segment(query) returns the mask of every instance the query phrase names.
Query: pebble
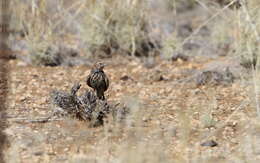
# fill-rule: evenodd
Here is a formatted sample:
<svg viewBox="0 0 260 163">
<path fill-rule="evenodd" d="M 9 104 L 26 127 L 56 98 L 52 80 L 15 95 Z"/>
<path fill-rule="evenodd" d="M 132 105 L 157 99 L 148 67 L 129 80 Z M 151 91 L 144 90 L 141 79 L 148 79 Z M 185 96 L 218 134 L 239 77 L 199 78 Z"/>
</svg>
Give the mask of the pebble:
<svg viewBox="0 0 260 163">
<path fill-rule="evenodd" d="M 202 146 L 214 147 L 218 145 L 217 142 L 213 141 L 215 140 L 210 140 L 208 141 L 203 142 L 205 143 L 201 143 L 201 147 Z"/>
</svg>

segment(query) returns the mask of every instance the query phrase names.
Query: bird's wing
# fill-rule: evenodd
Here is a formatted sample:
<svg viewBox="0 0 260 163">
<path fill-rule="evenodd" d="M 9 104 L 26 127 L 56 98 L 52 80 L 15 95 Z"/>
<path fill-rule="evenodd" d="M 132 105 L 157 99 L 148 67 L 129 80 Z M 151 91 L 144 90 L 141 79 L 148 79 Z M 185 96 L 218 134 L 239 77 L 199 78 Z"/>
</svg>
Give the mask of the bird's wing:
<svg viewBox="0 0 260 163">
<path fill-rule="evenodd" d="M 109 85 L 109 80 L 107 76 L 105 76 L 105 82 L 106 88 L 105 86 L 105 91 L 108 89 Z"/>
<path fill-rule="evenodd" d="M 91 78 L 91 74 L 90 73 L 87 77 L 86 82 L 88 86 L 92 87 L 91 84 L 91 80 L 90 82 Z"/>
</svg>

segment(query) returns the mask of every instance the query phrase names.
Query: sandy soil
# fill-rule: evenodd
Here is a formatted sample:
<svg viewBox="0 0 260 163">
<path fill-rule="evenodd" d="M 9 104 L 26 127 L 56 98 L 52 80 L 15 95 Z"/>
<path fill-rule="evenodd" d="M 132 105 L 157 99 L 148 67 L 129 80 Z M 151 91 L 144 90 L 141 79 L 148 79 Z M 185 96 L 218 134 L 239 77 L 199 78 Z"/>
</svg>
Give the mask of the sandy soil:
<svg viewBox="0 0 260 163">
<path fill-rule="evenodd" d="M 105 70 L 111 81 L 110 89 L 105 93 L 109 101 L 116 101 L 130 106 L 135 115 L 130 118 L 133 124 L 119 127 L 110 120 L 104 127 L 89 128 L 86 122 L 68 118 L 62 120 L 45 123 L 35 123 L 23 122 L 21 118 L 34 119 L 50 115 L 54 107 L 50 104 L 49 97 L 51 91 L 55 89 L 64 90 L 69 90 L 75 82 L 80 82 L 83 86 L 78 94 L 83 93 L 84 89 L 89 89 L 84 81 L 89 72 L 90 68 L 86 66 L 68 67 L 43 67 L 25 66 L 22 62 L 15 60 L 9 61 L 9 92 L 7 98 L 7 113 L 9 117 L 6 132 L 10 145 L 5 154 L 8 162 L 72 162 L 80 158 L 92 161 L 108 160 L 112 162 L 117 158 L 123 143 L 130 145 L 132 141 L 129 131 L 136 133 L 134 143 L 139 144 L 153 142 L 155 147 L 148 147 L 155 150 L 166 142 L 167 146 L 166 154 L 170 161 L 181 159 L 184 155 L 197 154 L 196 159 L 202 158 L 206 152 L 207 159 L 219 159 L 228 160 L 227 154 L 235 153 L 241 144 L 241 135 L 246 127 L 246 118 L 255 115 L 249 104 L 249 99 L 246 93 L 248 88 L 243 86 L 238 78 L 233 84 L 223 85 L 213 85 L 197 86 L 193 80 L 189 80 L 198 72 L 204 69 L 211 60 L 202 64 L 197 60 L 185 61 L 179 60 L 175 62 L 158 60 L 158 64 L 153 69 L 147 69 L 135 59 L 131 60 L 116 58 L 106 61 L 108 65 Z M 218 143 L 218 147 L 200 147 L 201 142 L 213 139 Z M 189 148 L 188 152 L 184 153 L 183 143 Z M 222 56 L 213 61 L 224 60 Z M 121 79 L 127 75 L 126 81 Z M 158 134 L 162 134 L 158 141 Z"/>
</svg>

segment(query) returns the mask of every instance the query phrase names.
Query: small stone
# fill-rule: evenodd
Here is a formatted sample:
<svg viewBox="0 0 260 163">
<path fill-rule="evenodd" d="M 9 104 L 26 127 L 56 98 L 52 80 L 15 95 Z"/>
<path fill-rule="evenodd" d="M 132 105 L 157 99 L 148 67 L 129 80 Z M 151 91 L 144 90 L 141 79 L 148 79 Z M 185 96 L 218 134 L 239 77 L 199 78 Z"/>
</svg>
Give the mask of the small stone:
<svg viewBox="0 0 260 163">
<path fill-rule="evenodd" d="M 188 61 L 188 56 L 185 55 L 181 53 L 176 53 L 178 54 L 174 54 L 171 59 L 173 60 L 171 61 L 180 61 L 178 62 L 183 61 L 181 62 L 185 61 Z"/>
<path fill-rule="evenodd" d="M 33 153 L 35 156 L 39 156 L 43 155 L 43 151 L 37 151 Z"/>
<path fill-rule="evenodd" d="M 134 80 L 132 78 L 127 75 L 125 75 L 121 77 L 120 80 L 125 81 L 130 80 Z"/>
<path fill-rule="evenodd" d="M 66 140 L 69 141 L 73 141 L 73 138 L 71 137 L 67 137 Z"/>
<path fill-rule="evenodd" d="M 155 81 L 161 81 L 166 80 L 164 76 L 163 77 L 163 72 L 159 70 L 155 70 L 157 71 L 151 72 L 153 73 L 149 76 L 150 80 Z"/>
<path fill-rule="evenodd" d="M 201 144 L 201 146 L 203 146 L 214 147 L 218 145 L 217 142 L 214 141 L 214 140 L 211 140 L 207 141 Z"/>
<path fill-rule="evenodd" d="M 143 117 L 142 120 L 144 122 L 148 122 L 148 119 L 145 117 Z"/>
</svg>

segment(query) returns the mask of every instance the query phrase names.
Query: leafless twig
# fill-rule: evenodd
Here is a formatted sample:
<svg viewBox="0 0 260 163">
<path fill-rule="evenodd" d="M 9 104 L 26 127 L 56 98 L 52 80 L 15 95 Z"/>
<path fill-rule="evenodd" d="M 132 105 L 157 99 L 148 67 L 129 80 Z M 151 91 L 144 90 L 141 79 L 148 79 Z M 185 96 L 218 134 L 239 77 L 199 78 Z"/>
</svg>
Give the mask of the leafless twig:
<svg viewBox="0 0 260 163">
<path fill-rule="evenodd" d="M 43 117 L 41 118 L 36 119 L 20 118 L 10 118 L 10 121 L 18 123 L 45 123 L 53 121 L 59 121 L 64 119 L 59 118 Z"/>
</svg>

